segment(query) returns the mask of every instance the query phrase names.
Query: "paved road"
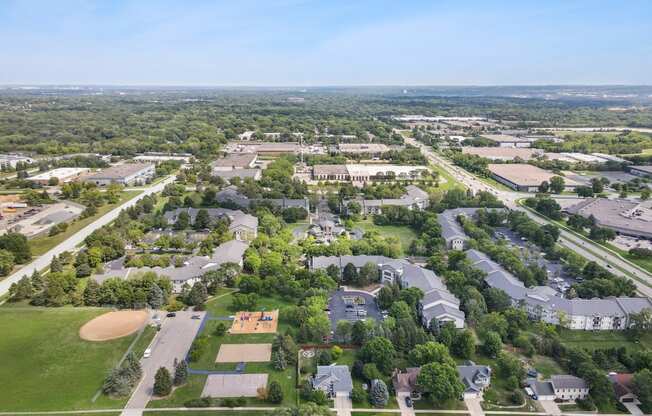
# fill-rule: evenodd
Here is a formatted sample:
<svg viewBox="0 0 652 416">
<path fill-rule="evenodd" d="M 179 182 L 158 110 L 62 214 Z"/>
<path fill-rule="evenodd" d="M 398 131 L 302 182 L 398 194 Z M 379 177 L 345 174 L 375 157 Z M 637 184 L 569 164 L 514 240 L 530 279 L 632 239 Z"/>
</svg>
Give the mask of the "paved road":
<svg viewBox="0 0 652 416">
<path fill-rule="evenodd" d="M 0 296 L 7 293 L 12 283 L 16 282 L 24 276 L 30 276 L 34 270 L 40 271 L 46 269 L 49 265 L 53 257 L 58 255 L 65 251 L 71 251 L 84 241 L 84 239 L 94 231 L 111 222 L 116 219 L 121 211 L 136 204 L 139 200 L 148 195 L 162 191 L 166 184 L 174 182 L 176 177 L 172 176 L 154 185 L 143 189 L 143 192 L 120 206 L 110 211 L 92 223 L 83 228 L 61 243 L 12 274 L 0 282 Z"/>
<path fill-rule="evenodd" d="M 632 415 L 637 416 L 643 416 L 644 414 L 642 410 L 636 404 L 632 403 L 623 403 L 623 404 Z"/>
<path fill-rule="evenodd" d="M 627 261 L 598 245 L 589 243 L 571 232 L 560 229 L 559 244 L 576 252 L 589 260 L 594 261 L 616 275 L 631 279 L 636 285 L 639 292 L 645 296 L 652 297 L 652 275 L 643 269 Z M 406 138 L 406 143 L 419 147 L 424 155 L 431 161 L 444 169 L 455 178 L 474 192 L 487 191 L 493 194 L 509 208 L 523 211 L 532 219 L 541 224 L 545 224 L 549 222 L 517 204 L 517 200 L 535 195 L 534 194 L 500 190 L 488 185 L 469 173 L 445 160 L 428 147 L 411 138 Z M 632 279 L 631 274 L 644 281 Z"/>
<path fill-rule="evenodd" d="M 166 318 L 162 323 L 162 328 L 156 335 L 151 345 L 151 358 L 141 358 L 141 364 L 143 371 L 143 378 L 129 400 L 123 412 L 123 416 L 132 415 L 140 409 L 145 409 L 153 394 L 154 378 L 156 371 L 161 367 L 167 367 L 173 376 L 174 372 L 173 366 L 175 358 L 179 360 L 184 359 L 188 351 L 205 315 L 205 312 L 180 311 L 175 318 Z M 192 319 L 191 315 L 199 315 L 202 319 Z"/>
</svg>

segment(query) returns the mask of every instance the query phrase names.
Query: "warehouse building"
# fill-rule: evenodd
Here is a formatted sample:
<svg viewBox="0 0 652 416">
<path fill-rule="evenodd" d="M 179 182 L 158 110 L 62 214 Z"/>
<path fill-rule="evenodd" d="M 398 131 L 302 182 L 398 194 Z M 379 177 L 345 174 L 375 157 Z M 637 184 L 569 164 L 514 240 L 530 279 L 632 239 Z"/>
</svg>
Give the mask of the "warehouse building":
<svg viewBox="0 0 652 416">
<path fill-rule="evenodd" d="M 481 137 L 485 138 L 497 143 L 498 147 L 510 147 L 525 148 L 529 148 L 534 140 L 505 134 L 483 134 Z"/>
<path fill-rule="evenodd" d="M 61 184 L 77 180 L 90 170 L 89 168 L 80 168 L 66 167 L 64 168 L 58 168 L 26 178 L 27 180 L 38 183 L 42 185 L 49 185 L 52 178 L 58 178 L 58 184 Z"/>
<path fill-rule="evenodd" d="M 18 163 L 31 164 L 35 163 L 35 159 L 25 156 L 17 154 L 0 154 L 0 168 L 5 169 L 15 169 Z"/>
<path fill-rule="evenodd" d="M 523 192 L 537 192 L 540 185 L 544 182 L 550 183 L 551 178 L 555 176 L 560 176 L 553 173 L 529 164 L 523 164 L 514 163 L 510 164 L 489 164 L 487 167 L 494 179 L 515 190 Z M 565 186 L 565 190 L 572 191 L 580 184 L 568 178 L 564 178 Z"/>
<path fill-rule="evenodd" d="M 652 165 L 640 165 L 636 166 L 631 166 L 629 169 L 629 173 L 633 175 L 638 176 L 652 178 Z"/>
<path fill-rule="evenodd" d="M 130 163 L 126 164 L 115 165 L 105 169 L 86 178 L 85 181 L 94 183 L 99 186 L 106 186 L 115 183 L 126 185 L 143 185 L 153 178 L 155 174 L 155 165 L 147 163 Z"/>
<path fill-rule="evenodd" d="M 532 149 L 512 147 L 462 147 L 462 153 L 474 155 L 493 160 L 511 161 L 517 158 L 526 161 L 543 155 L 543 151 L 539 149 Z"/>
<path fill-rule="evenodd" d="M 605 198 L 587 198 L 578 203 L 564 209 L 569 214 L 575 214 L 587 218 L 591 217 L 595 218 L 596 224 L 601 227 L 609 228 L 623 235 L 652 239 L 652 201 L 639 202 L 621 199 L 616 199 L 612 200 Z"/>
<path fill-rule="evenodd" d="M 423 172 L 430 170 L 425 166 L 412 166 L 389 164 L 347 164 L 345 165 L 315 165 L 313 168 L 313 179 L 324 181 L 344 181 L 359 182 L 363 183 L 378 180 L 409 180 L 421 178 Z"/>
</svg>

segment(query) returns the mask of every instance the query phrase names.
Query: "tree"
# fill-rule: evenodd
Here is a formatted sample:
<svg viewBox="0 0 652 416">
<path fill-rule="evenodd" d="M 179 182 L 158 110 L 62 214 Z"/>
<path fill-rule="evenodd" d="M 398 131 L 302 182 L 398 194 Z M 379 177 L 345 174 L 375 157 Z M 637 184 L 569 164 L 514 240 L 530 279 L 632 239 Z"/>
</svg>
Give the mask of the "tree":
<svg viewBox="0 0 652 416">
<path fill-rule="evenodd" d="M 26 263 L 28 261 L 32 258 L 30 245 L 26 237 L 20 233 L 10 232 L 0 236 L 0 248 L 8 251 L 13 254 L 15 263 L 20 264 Z"/>
<path fill-rule="evenodd" d="M 473 334 L 468 330 L 463 330 L 458 332 L 455 336 L 451 347 L 451 351 L 455 356 L 463 359 L 467 359 L 471 358 L 475 351 L 475 340 Z"/>
<path fill-rule="evenodd" d="M 179 386 L 184 384 L 187 382 L 188 374 L 188 365 L 186 361 L 182 359 L 177 363 L 175 367 L 174 378 L 173 382 L 175 386 Z"/>
<path fill-rule="evenodd" d="M 9 251 L 4 249 L 0 249 L 0 275 L 5 276 L 9 274 L 13 269 L 15 264 L 14 261 L 14 255 Z"/>
<path fill-rule="evenodd" d="M 502 343 L 501 336 L 497 333 L 493 331 L 490 331 L 484 334 L 484 342 L 482 347 L 484 354 L 491 358 L 495 358 L 502 349 Z"/>
<path fill-rule="evenodd" d="M 214 332 L 213 330 L 213 335 L 220 337 L 225 335 L 228 329 L 228 327 L 226 323 L 222 322 L 218 322 L 215 327 Z"/>
<path fill-rule="evenodd" d="M 154 394 L 158 396 L 166 396 L 170 394 L 172 390 L 172 382 L 170 374 L 167 368 L 161 366 L 157 371 L 155 375 L 155 381 L 153 389 Z"/>
<path fill-rule="evenodd" d="M 501 312 L 511 307 L 511 299 L 507 293 L 500 289 L 496 288 L 487 288 L 483 293 L 487 308 L 491 312 Z"/>
<path fill-rule="evenodd" d="M 89 279 L 84 290 L 83 295 L 83 301 L 84 305 L 89 306 L 100 306 L 100 284 L 93 279 Z"/>
<path fill-rule="evenodd" d="M 604 185 L 600 178 L 594 178 L 591 180 L 591 184 L 592 190 L 595 194 L 599 194 L 603 192 L 604 190 Z"/>
<path fill-rule="evenodd" d="M 642 403 L 644 406 L 649 407 L 652 403 L 652 372 L 649 368 L 645 368 L 634 374 L 632 381 L 632 390 L 637 397 Z"/>
<path fill-rule="evenodd" d="M 539 186 L 538 190 L 539 190 L 540 193 L 546 193 L 548 192 L 550 187 L 548 182 L 547 181 L 543 181 Z"/>
<path fill-rule="evenodd" d="M 279 349 L 273 353 L 272 356 L 272 364 L 275 370 L 280 371 L 284 371 L 287 367 L 287 361 L 285 357 L 285 353 L 283 349 Z"/>
<path fill-rule="evenodd" d="M 594 193 L 591 187 L 587 186 L 576 186 L 575 190 L 579 197 L 587 198 L 595 196 L 594 195 Z"/>
<path fill-rule="evenodd" d="M 464 386 L 460 381 L 457 369 L 449 364 L 434 363 L 430 363 L 421 367 L 421 370 L 416 381 L 418 387 L 424 392 L 429 394 L 431 401 L 435 403 L 442 402 L 453 399 L 458 399 L 462 394 L 464 390 Z"/>
<path fill-rule="evenodd" d="M 351 342 L 352 326 L 353 326 L 350 321 L 346 320 L 341 320 L 337 322 L 334 336 L 338 342 L 347 343 Z"/>
<path fill-rule="evenodd" d="M 365 344 L 369 336 L 369 333 L 364 321 L 358 320 L 353 325 L 351 331 L 351 342 L 356 345 L 361 345 Z"/>
<path fill-rule="evenodd" d="M 356 266 L 351 263 L 347 263 L 344 268 L 343 271 L 342 275 L 344 283 L 349 284 L 356 284 L 358 281 L 358 272 Z"/>
<path fill-rule="evenodd" d="M 62 264 L 57 256 L 53 256 L 52 260 L 50 264 L 50 272 L 56 273 L 64 271 L 63 270 L 63 266 Z"/>
<path fill-rule="evenodd" d="M 181 211 L 177 217 L 177 221 L 175 222 L 174 227 L 177 230 L 184 230 L 190 227 L 190 218 L 189 214 L 185 211 Z"/>
<path fill-rule="evenodd" d="M 565 188 L 565 182 L 562 176 L 553 176 L 550 180 L 550 189 L 553 193 L 560 194 Z"/>
<path fill-rule="evenodd" d="M 282 402 L 284 397 L 282 388 L 279 382 L 274 380 L 270 382 L 268 390 L 268 400 L 272 403 L 278 404 Z"/>
<path fill-rule="evenodd" d="M 370 394 L 369 399 L 370 402 L 374 407 L 381 408 L 386 406 L 388 402 L 389 398 L 389 394 L 388 389 L 384 381 L 377 379 L 372 381 Z"/>
<path fill-rule="evenodd" d="M 209 228 L 210 224 L 210 218 L 209 214 L 207 210 L 202 208 L 197 213 L 194 224 L 193 225 L 196 230 L 201 230 Z"/>
<path fill-rule="evenodd" d="M 164 293 L 156 283 L 151 285 L 148 295 L 148 303 L 151 308 L 155 310 L 161 309 L 166 302 Z"/>
<path fill-rule="evenodd" d="M 81 278 L 90 276 L 92 272 L 92 270 L 89 264 L 87 263 L 81 263 L 75 267 L 76 273 L 76 277 Z"/>
<path fill-rule="evenodd" d="M 18 282 L 11 285 L 9 289 L 9 295 L 12 302 L 15 302 L 23 300 L 30 299 L 34 292 L 30 277 L 24 276 Z"/>
<path fill-rule="evenodd" d="M 375 337 L 364 345 L 360 351 L 360 354 L 363 361 L 373 363 L 377 366 L 379 370 L 385 374 L 389 374 L 392 368 L 393 359 L 396 352 L 394 346 L 391 341 L 383 337 Z"/>
<path fill-rule="evenodd" d="M 649 199 L 652 193 L 652 190 L 651 190 L 647 187 L 642 190 L 641 189 L 640 198 L 643 201 L 645 201 Z"/>
<path fill-rule="evenodd" d="M 590 228 L 589 239 L 602 243 L 615 239 L 616 235 L 615 231 L 611 229 L 594 226 Z"/>
<path fill-rule="evenodd" d="M 416 345 L 409 353 L 408 358 L 410 365 L 415 367 L 419 367 L 431 362 L 447 363 L 455 366 L 455 362 L 450 355 L 448 349 L 445 345 L 435 342 L 430 341 L 423 344 Z"/>
<path fill-rule="evenodd" d="M 192 287 L 187 297 L 184 301 L 186 304 L 194 306 L 199 306 L 203 305 L 206 301 L 208 297 L 208 293 L 206 288 L 204 284 L 200 281 L 195 283 Z"/>
</svg>

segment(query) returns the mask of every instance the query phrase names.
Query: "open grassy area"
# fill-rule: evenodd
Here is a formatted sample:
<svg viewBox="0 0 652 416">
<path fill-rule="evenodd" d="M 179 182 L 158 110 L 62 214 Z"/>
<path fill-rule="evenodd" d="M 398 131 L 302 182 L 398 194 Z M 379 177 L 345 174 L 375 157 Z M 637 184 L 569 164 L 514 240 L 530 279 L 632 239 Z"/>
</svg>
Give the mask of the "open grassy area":
<svg viewBox="0 0 652 416">
<path fill-rule="evenodd" d="M 0 355 L 2 362 L 0 369 L 0 382 L 2 389 L 0 396 L 0 411 L 26 411 L 67 410 L 97 408 L 120 408 L 126 400 L 114 400 L 103 397 L 93 404 L 91 399 L 101 386 L 104 378 L 108 372 L 119 360 L 136 335 L 112 341 L 94 343 L 81 340 L 78 335 L 79 328 L 89 320 L 108 311 L 100 308 L 65 308 L 57 309 L 35 308 L 0 308 Z"/>
<path fill-rule="evenodd" d="M 272 343 L 276 334 L 243 334 L 216 336 L 214 332 L 216 326 L 222 321 L 230 326 L 230 321 L 211 320 L 205 326 L 202 333 L 210 337 L 209 345 L 204 354 L 195 362 L 190 363 L 190 368 L 197 370 L 234 370 L 236 363 L 215 363 L 216 357 L 222 344 L 263 343 Z M 277 380 L 283 389 L 284 399 L 282 405 L 287 406 L 297 405 L 296 368 L 291 366 L 283 371 L 276 371 L 270 363 L 247 363 L 245 373 L 269 373 L 268 383 Z M 206 375 L 192 374 L 189 378 L 189 383 L 175 390 L 171 396 L 164 399 L 151 401 L 148 407 L 174 407 L 183 406 L 188 400 L 200 398 L 207 377 Z M 231 303 L 231 294 L 209 301 L 206 305 L 206 309 L 214 316 L 229 316 L 235 313 L 229 307 Z M 261 297 L 257 305 L 258 310 L 267 310 L 280 309 L 290 304 L 282 299 L 271 297 Z M 253 398 L 247 398 L 247 406 L 270 406 L 270 403 Z M 279 324 L 277 332 L 282 333 L 288 324 Z"/>
<path fill-rule="evenodd" d="M 217 414 L 221 416 L 263 416 L 267 414 L 267 411 L 248 411 L 224 411 L 206 410 L 196 409 L 198 410 L 186 411 L 167 411 L 145 410 L 143 414 L 146 416 L 203 416 Z"/>
<path fill-rule="evenodd" d="M 32 253 L 35 256 L 42 255 L 74 234 L 83 228 L 96 220 L 108 212 L 140 194 L 143 191 L 124 191 L 119 201 L 115 204 L 108 204 L 98 208 L 97 214 L 91 217 L 76 220 L 70 223 L 66 231 L 54 236 L 44 236 L 35 238 L 29 241 Z"/>
<path fill-rule="evenodd" d="M 379 225 L 375 225 L 371 219 L 367 219 L 365 220 L 356 222 L 353 228 L 359 228 L 366 232 L 367 231 L 378 231 L 383 237 L 398 237 L 400 241 L 403 253 L 405 254 L 413 241 L 417 238 L 416 232 L 407 226 Z"/>
<path fill-rule="evenodd" d="M 652 273 L 652 258 L 640 258 L 632 255 L 627 251 L 621 249 L 610 243 L 605 243 L 604 246 L 609 249 L 616 252 L 620 255 L 627 260 Z"/>
<path fill-rule="evenodd" d="M 537 371 L 544 378 L 548 378 L 554 374 L 564 374 L 565 372 L 559 365 L 556 361 L 549 357 L 537 355 L 533 357 L 532 362 L 533 366 Z"/>
<path fill-rule="evenodd" d="M 648 333 L 644 334 L 640 342 L 636 342 L 629 339 L 623 331 L 575 331 L 562 329 L 560 333 L 560 338 L 563 344 L 570 346 L 574 346 L 591 350 L 596 349 L 602 349 L 614 347 L 625 347 L 633 349 L 652 349 L 652 334 Z"/>
</svg>

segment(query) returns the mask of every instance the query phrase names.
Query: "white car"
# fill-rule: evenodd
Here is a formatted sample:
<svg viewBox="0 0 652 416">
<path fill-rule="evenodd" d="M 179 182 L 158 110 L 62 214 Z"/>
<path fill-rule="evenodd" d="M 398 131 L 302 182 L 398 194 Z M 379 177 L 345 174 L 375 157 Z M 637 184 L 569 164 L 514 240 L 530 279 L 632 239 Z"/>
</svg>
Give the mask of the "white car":
<svg viewBox="0 0 652 416">
<path fill-rule="evenodd" d="M 151 356 L 151 348 L 147 348 L 144 353 L 143 356 L 143 358 L 150 358 Z"/>
</svg>

